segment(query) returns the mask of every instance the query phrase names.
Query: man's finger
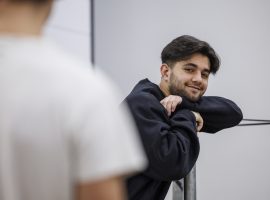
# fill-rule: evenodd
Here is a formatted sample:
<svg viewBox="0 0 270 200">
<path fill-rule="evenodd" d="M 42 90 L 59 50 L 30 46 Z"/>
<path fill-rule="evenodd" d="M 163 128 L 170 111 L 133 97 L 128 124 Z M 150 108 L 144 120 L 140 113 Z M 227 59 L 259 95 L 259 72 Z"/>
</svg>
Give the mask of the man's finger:
<svg viewBox="0 0 270 200">
<path fill-rule="evenodd" d="M 174 112 L 178 104 L 178 102 L 177 101 L 173 101 L 171 107 L 172 107 L 171 111 Z"/>
</svg>

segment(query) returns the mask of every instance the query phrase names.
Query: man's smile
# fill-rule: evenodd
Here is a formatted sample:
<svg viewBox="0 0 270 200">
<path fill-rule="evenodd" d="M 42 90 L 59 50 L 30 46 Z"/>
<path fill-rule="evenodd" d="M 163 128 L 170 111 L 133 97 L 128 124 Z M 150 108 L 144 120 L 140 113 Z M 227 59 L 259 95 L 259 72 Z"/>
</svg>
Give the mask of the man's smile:
<svg viewBox="0 0 270 200">
<path fill-rule="evenodd" d="M 200 91 L 202 90 L 201 87 L 192 85 L 187 85 L 187 87 L 195 90 Z"/>
</svg>

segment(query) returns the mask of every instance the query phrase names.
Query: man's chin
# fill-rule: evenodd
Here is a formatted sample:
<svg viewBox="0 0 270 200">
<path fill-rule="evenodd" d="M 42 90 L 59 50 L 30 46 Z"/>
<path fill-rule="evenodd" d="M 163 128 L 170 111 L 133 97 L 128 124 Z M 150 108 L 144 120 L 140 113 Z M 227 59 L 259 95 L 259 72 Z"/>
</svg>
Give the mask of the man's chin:
<svg viewBox="0 0 270 200">
<path fill-rule="evenodd" d="M 197 102 L 200 98 L 202 96 L 200 96 L 186 95 L 186 98 L 191 101 L 193 102 Z"/>
<path fill-rule="evenodd" d="M 187 91 L 185 95 L 187 99 L 193 102 L 197 102 L 201 97 L 201 94 L 197 92 L 195 92 L 191 91 L 193 92 Z"/>
<path fill-rule="evenodd" d="M 183 92 L 173 92 L 170 94 L 175 95 L 180 95 L 178 96 L 184 97 L 188 100 L 193 102 L 197 102 L 201 97 L 201 95 L 199 94 L 194 94 L 196 95 L 192 94 L 188 93 L 189 92 L 185 92 L 181 91 Z"/>
</svg>

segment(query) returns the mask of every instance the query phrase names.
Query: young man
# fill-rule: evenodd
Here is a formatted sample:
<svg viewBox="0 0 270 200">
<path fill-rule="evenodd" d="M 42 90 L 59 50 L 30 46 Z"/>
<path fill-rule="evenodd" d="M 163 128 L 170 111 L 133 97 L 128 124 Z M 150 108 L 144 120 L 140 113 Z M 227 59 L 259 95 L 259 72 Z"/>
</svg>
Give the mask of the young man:
<svg viewBox="0 0 270 200">
<path fill-rule="evenodd" d="M 227 99 L 220 97 L 203 97 L 208 85 L 208 78 L 211 73 L 215 74 L 219 68 L 220 62 L 215 52 L 210 45 L 191 36 L 186 35 L 177 38 L 167 45 L 162 51 L 161 80 L 159 86 L 146 79 L 139 82 L 125 100 L 128 104 L 133 114 L 135 120 L 149 160 L 149 167 L 144 172 L 131 177 L 128 181 L 128 189 L 130 200 L 163 200 L 172 181 L 181 179 L 187 175 L 194 165 L 197 159 L 199 152 L 199 141 L 197 135 L 198 131 L 213 133 L 236 125 L 242 120 L 242 113 L 238 106 L 233 102 Z"/>
<path fill-rule="evenodd" d="M 107 200 L 120 200 L 125 199 L 125 189 L 123 185 L 123 176 L 132 172 L 140 170 L 145 164 L 145 159 L 140 148 L 140 144 L 125 110 L 118 109 L 118 102 L 115 89 L 106 78 L 93 72 L 90 66 L 86 66 L 60 50 L 41 36 L 42 28 L 51 9 L 52 0 L 0 0 L 0 137 L 0 200 L 69 200 L 73 199 L 80 200 L 90 199 Z M 121 137 L 121 145 L 118 144 Z"/>
</svg>

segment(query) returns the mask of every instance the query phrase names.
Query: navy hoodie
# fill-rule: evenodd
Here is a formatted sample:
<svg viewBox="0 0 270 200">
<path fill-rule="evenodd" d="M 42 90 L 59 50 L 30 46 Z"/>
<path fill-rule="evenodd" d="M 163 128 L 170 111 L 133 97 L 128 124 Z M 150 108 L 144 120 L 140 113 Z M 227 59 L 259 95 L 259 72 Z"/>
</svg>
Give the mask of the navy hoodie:
<svg viewBox="0 0 270 200">
<path fill-rule="evenodd" d="M 215 133 L 217 131 L 237 125 L 242 119 L 242 113 L 239 107 L 233 102 L 227 99 L 221 97 L 207 96 L 202 97 L 199 101 L 195 103 L 183 98 L 183 100 L 172 115 L 168 116 L 167 112 L 160 102 L 165 96 L 157 85 L 151 82 L 147 78 L 139 82 L 125 99 L 130 109 L 135 121 L 147 156 L 149 161 L 149 166 L 144 172 L 137 174 L 127 180 L 128 193 L 129 200 L 163 200 L 167 193 L 170 185 L 173 180 L 179 180 L 187 175 L 194 165 L 198 157 L 200 148 L 196 128 L 195 116 L 191 111 L 199 112 L 204 120 L 204 124 L 201 132 Z"/>
</svg>

